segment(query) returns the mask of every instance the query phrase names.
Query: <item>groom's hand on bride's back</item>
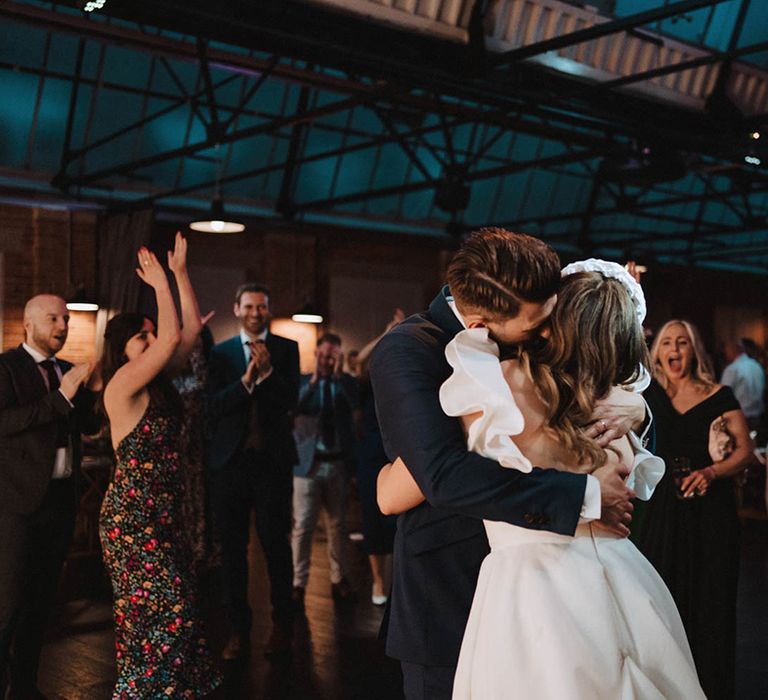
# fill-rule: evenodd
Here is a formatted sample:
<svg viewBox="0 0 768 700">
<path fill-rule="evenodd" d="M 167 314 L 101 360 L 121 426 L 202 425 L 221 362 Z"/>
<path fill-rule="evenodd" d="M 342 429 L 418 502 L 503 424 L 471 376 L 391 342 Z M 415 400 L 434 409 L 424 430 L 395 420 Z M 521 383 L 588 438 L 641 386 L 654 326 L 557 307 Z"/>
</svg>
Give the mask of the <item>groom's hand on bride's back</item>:
<svg viewBox="0 0 768 700">
<path fill-rule="evenodd" d="M 635 496 L 634 492 L 625 485 L 625 481 L 630 471 L 628 467 L 622 463 L 609 463 L 597 469 L 592 474 L 600 481 L 601 497 L 601 516 L 597 524 L 624 538 L 630 534 L 629 527 L 632 519 L 633 505 L 631 501 Z"/>
</svg>

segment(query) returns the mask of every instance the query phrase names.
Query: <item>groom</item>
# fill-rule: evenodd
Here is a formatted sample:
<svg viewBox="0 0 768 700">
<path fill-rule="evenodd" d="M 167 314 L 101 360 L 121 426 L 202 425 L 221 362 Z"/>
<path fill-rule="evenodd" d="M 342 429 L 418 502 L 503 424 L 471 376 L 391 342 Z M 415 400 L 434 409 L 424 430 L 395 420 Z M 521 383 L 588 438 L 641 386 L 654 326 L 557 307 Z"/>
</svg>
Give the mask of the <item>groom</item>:
<svg viewBox="0 0 768 700">
<path fill-rule="evenodd" d="M 628 534 L 633 494 L 622 482 L 628 473 L 624 466 L 605 466 L 588 475 L 538 469 L 528 473 L 502 468 L 495 462 L 468 451 L 460 422 L 444 414 L 439 401 L 439 387 L 452 373 L 444 354 L 445 346 L 462 328 L 485 326 L 500 345 L 517 344 L 539 334 L 554 306 L 560 281 L 560 262 L 555 252 L 540 240 L 500 229 L 481 229 L 469 237 L 448 268 L 448 284 L 432 302 L 428 311 L 405 320 L 378 343 L 369 366 L 384 445 L 390 459 L 402 457 L 426 497 L 426 502 L 400 516 L 395 543 L 393 586 L 387 622 L 387 654 L 401 660 L 406 700 L 449 700 L 459 651 L 481 563 L 489 549 L 481 519 L 504 521 L 523 527 L 572 535 L 580 519 L 595 520 L 623 535 Z M 598 408 L 600 418 L 589 431 L 603 445 L 643 423 L 646 407 L 641 397 L 616 389 Z"/>
</svg>

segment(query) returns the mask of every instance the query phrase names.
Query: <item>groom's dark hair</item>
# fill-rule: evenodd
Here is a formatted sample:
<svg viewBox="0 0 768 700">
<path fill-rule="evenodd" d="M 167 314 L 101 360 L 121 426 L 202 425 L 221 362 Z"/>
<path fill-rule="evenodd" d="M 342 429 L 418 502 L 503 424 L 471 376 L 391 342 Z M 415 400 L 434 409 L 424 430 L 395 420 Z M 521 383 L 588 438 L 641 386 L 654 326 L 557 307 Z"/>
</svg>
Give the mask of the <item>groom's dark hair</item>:
<svg viewBox="0 0 768 700">
<path fill-rule="evenodd" d="M 511 232 L 501 228 L 480 228 L 468 237 L 450 263 L 447 273 L 447 282 L 459 309 L 464 312 L 480 312 L 493 321 L 503 318 L 515 318 L 523 302 L 542 303 L 557 293 L 560 283 L 560 261 L 554 250 L 542 241 L 526 234 Z"/>
</svg>

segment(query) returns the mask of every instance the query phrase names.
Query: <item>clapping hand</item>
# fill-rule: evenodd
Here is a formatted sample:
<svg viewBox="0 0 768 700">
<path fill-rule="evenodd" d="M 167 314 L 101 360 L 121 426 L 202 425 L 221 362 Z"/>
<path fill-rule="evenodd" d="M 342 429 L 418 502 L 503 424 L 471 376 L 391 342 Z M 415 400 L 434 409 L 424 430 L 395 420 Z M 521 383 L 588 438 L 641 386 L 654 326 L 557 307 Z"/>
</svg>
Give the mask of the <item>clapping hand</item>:
<svg viewBox="0 0 768 700">
<path fill-rule="evenodd" d="M 251 361 L 254 365 L 254 370 L 258 378 L 262 377 L 268 373 L 272 369 L 270 353 L 263 341 L 252 341 L 249 343 L 251 350 Z"/>
<path fill-rule="evenodd" d="M 154 254 L 145 247 L 141 247 L 137 254 L 139 266 L 136 270 L 139 277 L 147 284 L 156 290 L 161 289 L 168 285 L 166 273 Z"/>
<path fill-rule="evenodd" d="M 334 361 L 334 365 L 333 374 L 334 378 L 339 378 L 343 375 L 344 361 L 344 354 L 339 347 L 335 347 L 333 351 Z"/>
<path fill-rule="evenodd" d="M 62 376 L 60 383 L 60 390 L 68 400 L 72 400 L 82 384 L 88 380 L 92 370 L 92 364 L 87 362 L 74 365 Z"/>
</svg>

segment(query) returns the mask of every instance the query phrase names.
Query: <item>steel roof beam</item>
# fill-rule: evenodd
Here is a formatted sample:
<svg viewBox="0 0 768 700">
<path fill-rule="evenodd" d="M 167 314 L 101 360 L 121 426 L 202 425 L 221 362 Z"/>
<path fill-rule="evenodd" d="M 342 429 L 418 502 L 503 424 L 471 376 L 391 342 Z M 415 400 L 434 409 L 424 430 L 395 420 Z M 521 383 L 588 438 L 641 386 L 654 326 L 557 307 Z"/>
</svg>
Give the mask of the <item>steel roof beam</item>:
<svg viewBox="0 0 768 700">
<path fill-rule="evenodd" d="M 723 61 L 733 60 L 748 55 L 768 50 L 768 41 L 753 44 L 726 52 L 714 52 L 705 56 L 653 69 L 611 80 L 605 81 L 595 85 L 582 88 L 592 92 L 598 92 L 652 79 L 658 77 L 691 69 Z"/>
<path fill-rule="evenodd" d="M 638 202 L 630 209 L 615 207 L 599 210 L 594 213 L 595 218 L 614 214 L 635 215 L 638 210 L 663 206 L 668 206 L 698 202 L 704 199 L 716 200 L 741 195 L 741 190 L 735 189 L 727 191 L 706 192 L 698 195 L 688 195 L 672 197 L 665 199 L 643 202 Z M 563 214 L 540 217 L 531 217 L 504 222 L 495 223 L 492 225 L 505 226 L 523 226 L 531 224 L 543 225 L 556 222 L 577 219 L 585 214 L 582 212 L 574 212 L 567 214 Z M 763 193 L 768 191 L 768 183 L 760 187 L 752 190 L 751 194 Z"/>
<path fill-rule="evenodd" d="M 338 205 L 343 205 L 378 198 L 412 193 L 430 189 L 438 185 L 439 181 L 422 181 L 399 186 L 384 188 L 337 197 L 300 203 L 296 205 L 297 211 L 322 210 Z M 468 173 L 464 179 L 465 183 L 519 172 L 538 167 L 545 168 L 551 165 L 559 165 L 597 157 L 602 151 L 595 149 L 586 149 L 580 151 L 563 154 L 542 159 L 535 159 Z"/>
<path fill-rule="evenodd" d="M 534 56 L 603 37 L 612 34 L 632 29 L 653 22 L 684 13 L 719 4 L 727 0 L 685 0 L 611 21 L 594 25 L 588 28 L 511 50 L 490 60 L 496 66 L 507 65 Z"/>
<path fill-rule="evenodd" d="M 343 99 L 303 114 L 299 114 L 276 118 L 265 123 L 220 136 L 218 139 L 206 138 L 205 140 L 166 152 L 158 153 L 80 176 L 68 179 L 68 184 L 83 185 L 94 183 L 114 175 L 130 173 L 168 160 L 187 156 L 212 147 L 217 144 L 224 144 L 272 132 L 282 128 L 312 121 L 321 117 L 340 112 L 360 104 L 361 99 L 356 97 Z"/>
</svg>

